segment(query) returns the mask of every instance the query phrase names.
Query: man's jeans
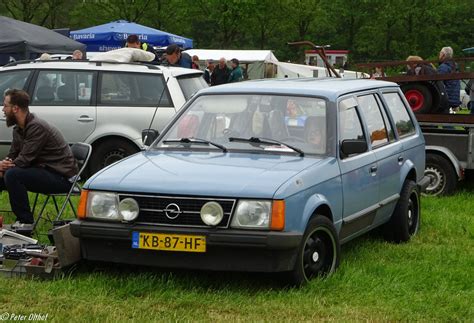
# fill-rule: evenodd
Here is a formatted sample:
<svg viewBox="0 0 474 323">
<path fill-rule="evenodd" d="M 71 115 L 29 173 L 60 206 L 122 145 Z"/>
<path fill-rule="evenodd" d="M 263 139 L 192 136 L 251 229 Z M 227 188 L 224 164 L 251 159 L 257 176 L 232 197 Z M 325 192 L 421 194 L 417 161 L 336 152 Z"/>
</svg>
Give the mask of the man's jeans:
<svg viewBox="0 0 474 323">
<path fill-rule="evenodd" d="M 32 192 L 49 194 L 56 193 L 67 193 L 71 187 L 72 184 L 60 174 L 42 168 L 34 167 L 27 168 L 13 167 L 5 172 L 3 178 L 0 178 L 0 191 L 5 189 L 8 191 L 11 208 L 13 212 L 16 216 L 18 221 L 22 223 L 33 223 L 34 219 L 30 208 L 28 196 L 28 191 Z"/>
</svg>

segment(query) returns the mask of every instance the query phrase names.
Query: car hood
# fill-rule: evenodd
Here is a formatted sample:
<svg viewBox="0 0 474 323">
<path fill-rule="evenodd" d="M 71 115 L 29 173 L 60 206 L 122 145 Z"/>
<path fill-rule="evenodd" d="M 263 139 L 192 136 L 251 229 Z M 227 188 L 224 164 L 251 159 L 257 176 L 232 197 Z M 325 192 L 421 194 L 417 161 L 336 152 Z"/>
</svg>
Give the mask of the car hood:
<svg viewBox="0 0 474 323">
<path fill-rule="evenodd" d="M 85 185 L 86 189 L 123 192 L 210 196 L 272 198 L 275 192 L 281 185 L 306 168 L 316 163 L 321 162 L 321 158 L 268 154 L 196 152 L 141 152 L 117 163 L 101 171 L 92 177 Z"/>
</svg>

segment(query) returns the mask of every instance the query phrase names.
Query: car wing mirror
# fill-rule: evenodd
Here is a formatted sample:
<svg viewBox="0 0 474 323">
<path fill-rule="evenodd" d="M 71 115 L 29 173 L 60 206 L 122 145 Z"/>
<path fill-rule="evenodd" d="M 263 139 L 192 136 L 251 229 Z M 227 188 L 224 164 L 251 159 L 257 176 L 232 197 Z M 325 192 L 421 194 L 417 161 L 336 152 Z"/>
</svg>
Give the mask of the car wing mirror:
<svg viewBox="0 0 474 323">
<path fill-rule="evenodd" d="M 344 158 L 354 154 L 357 154 L 362 153 L 367 151 L 368 147 L 366 140 L 356 139 L 346 139 L 348 140 L 343 140 L 341 146 L 341 151 L 342 155 Z"/>
<path fill-rule="evenodd" d="M 142 141 L 145 147 L 146 146 L 150 146 L 159 135 L 159 133 L 157 130 L 151 129 L 146 129 L 142 130 Z"/>
</svg>

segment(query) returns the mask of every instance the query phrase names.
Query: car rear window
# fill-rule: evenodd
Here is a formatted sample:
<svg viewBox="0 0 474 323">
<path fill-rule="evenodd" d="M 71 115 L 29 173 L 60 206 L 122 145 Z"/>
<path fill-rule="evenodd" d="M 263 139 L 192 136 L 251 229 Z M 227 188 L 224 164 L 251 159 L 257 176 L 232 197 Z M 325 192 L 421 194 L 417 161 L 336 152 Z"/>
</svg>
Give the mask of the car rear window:
<svg viewBox="0 0 474 323">
<path fill-rule="evenodd" d="M 196 92 L 204 88 L 207 88 L 208 86 L 201 74 L 194 74 L 192 75 L 188 75 L 179 77 L 178 80 L 179 84 L 181 88 L 186 101 L 190 99 Z"/>
</svg>

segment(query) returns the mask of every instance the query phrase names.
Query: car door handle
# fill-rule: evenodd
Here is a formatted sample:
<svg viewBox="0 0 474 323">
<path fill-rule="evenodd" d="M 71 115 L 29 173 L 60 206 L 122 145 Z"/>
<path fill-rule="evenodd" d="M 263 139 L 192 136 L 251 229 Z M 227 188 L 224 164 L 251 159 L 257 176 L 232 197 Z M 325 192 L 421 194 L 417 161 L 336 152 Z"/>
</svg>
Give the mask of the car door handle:
<svg viewBox="0 0 474 323">
<path fill-rule="evenodd" d="M 376 175 L 376 174 L 378 167 L 376 166 L 371 166 L 370 169 L 369 173 L 372 175 Z"/>
<path fill-rule="evenodd" d="M 94 119 L 86 115 L 83 115 L 79 117 L 78 120 L 78 121 L 83 122 L 89 122 L 94 121 Z"/>
<path fill-rule="evenodd" d="M 6 121 L 6 117 L 0 117 L 0 121 Z"/>
<path fill-rule="evenodd" d="M 404 158 L 403 156 L 399 156 L 398 159 L 399 166 L 400 165 L 402 165 Z"/>
</svg>

